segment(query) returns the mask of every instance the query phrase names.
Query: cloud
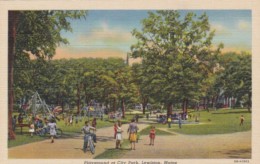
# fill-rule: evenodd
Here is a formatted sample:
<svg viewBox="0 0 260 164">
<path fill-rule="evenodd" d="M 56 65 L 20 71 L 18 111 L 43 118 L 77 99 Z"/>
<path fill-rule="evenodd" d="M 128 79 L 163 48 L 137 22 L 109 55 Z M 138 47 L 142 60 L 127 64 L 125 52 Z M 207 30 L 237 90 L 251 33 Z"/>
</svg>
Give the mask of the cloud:
<svg viewBox="0 0 260 164">
<path fill-rule="evenodd" d="M 228 28 L 221 24 L 217 23 L 212 23 L 211 25 L 211 29 L 214 30 L 215 30 L 215 34 L 218 35 L 230 35 L 231 33 L 231 32 Z"/>
<path fill-rule="evenodd" d="M 69 59 L 90 58 L 101 58 L 105 59 L 111 57 L 117 58 L 121 58 L 126 59 L 126 53 L 124 52 L 111 49 L 107 49 L 95 50 L 86 52 L 82 51 L 78 51 L 77 49 L 68 49 L 68 47 L 60 47 L 56 49 L 56 53 L 54 57 L 53 56 L 53 60 L 64 59 Z M 131 65 L 134 63 L 141 63 L 142 59 L 140 58 L 135 59 L 133 58 L 129 58 L 129 64 Z"/>
<path fill-rule="evenodd" d="M 109 27 L 107 23 L 103 22 L 102 22 L 100 26 L 94 29 L 91 29 L 91 32 L 85 32 L 85 34 L 78 37 L 78 41 L 81 44 L 89 46 L 100 46 L 98 47 L 107 46 L 115 46 L 119 47 L 120 45 L 124 45 L 129 44 L 129 47 L 134 41 L 134 36 L 133 38 L 130 32 L 127 32 L 120 28 L 116 27 Z"/>
<path fill-rule="evenodd" d="M 232 43 L 230 44 L 225 44 L 223 49 L 221 49 L 222 54 L 223 53 L 230 52 L 237 52 L 235 53 L 246 52 L 250 53 L 252 52 L 251 48 L 243 43 L 238 43 L 234 44 L 236 43 Z M 213 45 L 213 49 L 216 49 L 217 47 L 217 45 Z"/>
<path fill-rule="evenodd" d="M 238 29 L 243 31 L 247 31 L 251 30 L 251 25 L 248 21 L 242 20 L 240 20 L 237 25 Z"/>
<path fill-rule="evenodd" d="M 74 48 L 68 47 L 60 47 L 56 49 L 56 53 L 53 59 L 60 59 L 64 58 L 68 59 L 73 58 L 107 58 L 111 57 L 126 58 L 126 53 L 122 51 L 118 50 L 110 49 L 106 49 L 92 50 L 88 51 L 80 50 Z"/>
</svg>

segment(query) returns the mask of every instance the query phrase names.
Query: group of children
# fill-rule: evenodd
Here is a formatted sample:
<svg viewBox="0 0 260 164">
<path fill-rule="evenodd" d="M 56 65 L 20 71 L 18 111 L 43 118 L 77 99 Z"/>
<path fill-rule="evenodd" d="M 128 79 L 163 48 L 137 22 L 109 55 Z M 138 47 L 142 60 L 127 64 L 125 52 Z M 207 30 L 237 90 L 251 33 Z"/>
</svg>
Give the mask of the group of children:
<svg viewBox="0 0 260 164">
<path fill-rule="evenodd" d="M 135 144 L 138 140 L 138 136 L 137 135 L 138 128 L 137 124 L 136 124 L 134 119 L 132 119 L 130 124 L 129 125 L 127 132 L 129 134 L 128 138 L 131 144 L 131 150 L 135 150 Z M 122 127 L 122 123 L 119 120 L 118 122 L 114 124 L 114 139 L 116 139 L 116 149 L 122 148 L 121 147 L 122 135 L 123 131 L 121 125 Z M 150 143 L 149 145 L 154 145 L 155 135 L 156 133 L 155 126 L 151 126 L 151 129 L 149 133 Z"/>
</svg>

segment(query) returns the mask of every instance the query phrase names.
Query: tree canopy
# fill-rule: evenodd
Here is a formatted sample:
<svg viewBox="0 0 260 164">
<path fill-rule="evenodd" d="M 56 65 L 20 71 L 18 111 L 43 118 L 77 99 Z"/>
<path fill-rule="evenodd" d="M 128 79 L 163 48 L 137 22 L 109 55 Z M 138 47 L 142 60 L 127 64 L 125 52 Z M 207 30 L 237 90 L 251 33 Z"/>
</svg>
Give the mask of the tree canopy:
<svg viewBox="0 0 260 164">
<path fill-rule="evenodd" d="M 150 83 L 153 87 L 150 91 L 154 98 L 167 104 L 168 106 L 168 113 L 171 113 L 171 106 L 175 103 L 181 101 L 183 102 L 183 110 L 186 110 L 188 99 L 193 101 L 198 99 L 206 92 L 207 88 L 203 88 L 208 82 L 208 80 L 214 72 L 214 69 L 217 65 L 217 57 L 223 45 L 221 43 L 217 49 L 213 49 L 212 40 L 214 35 L 214 31 L 210 31 L 210 26 L 207 15 L 196 16 L 194 13 L 189 13 L 182 18 L 178 11 L 159 11 L 155 12 L 150 12 L 148 17 L 141 22 L 143 26 L 142 31 L 133 30 L 132 34 L 137 38 L 138 43 L 131 46 L 132 57 L 142 57 L 142 67 L 144 72 L 144 76 L 149 79 Z"/>
<path fill-rule="evenodd" d="M 69 42 L 60 35 L 62 30 L 68 31 L 72 31 L 70 23 L 70 19 L 79 19 L 86 16 L 87 12 L 85 11 L 51 11 L 45 10 L 43 11 L 9 11 L 8 20 L 8 36 L 9 34 L 8 43 L 8 83 L 9 87 L 8 94 L 9 97 L 8 102 L 8 121 L 9 119 L 8 128 L 8 138 L 13 139 L 15 138 L 12 128 L 12 116 L 14 97 L 14 83 L 13 79 L 14 67 L 14 63 L 16 58 L 25 60 L 26 56 L 28 61 L 29 54 L 35 55 L 36 57 L 44 59 L 47 58 L 52 58 L 58 45 L 62 43 L 66 44 Z M 26 63 L 22 63 L 20 64 L 26 65 Z"/>
</svg>

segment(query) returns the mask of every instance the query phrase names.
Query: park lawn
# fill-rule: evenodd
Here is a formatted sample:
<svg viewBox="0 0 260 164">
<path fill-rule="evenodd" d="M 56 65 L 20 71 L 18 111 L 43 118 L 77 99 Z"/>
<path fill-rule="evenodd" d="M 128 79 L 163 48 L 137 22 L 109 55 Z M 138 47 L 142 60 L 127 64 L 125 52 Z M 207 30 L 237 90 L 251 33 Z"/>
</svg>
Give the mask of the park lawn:
<svg viewBox="0 0 260 164">
<path fill-rule="evenodd" d="M 23 130 L 23 134 L 20 133 L 20 128 L 16 128 L 15 132 L 16 134 L 16 139 L 14 140 L 8 140 L 8 148 L 9 148 L 17 146 L 26 144 L 35 142 L 42 141 L 46 139 L 49 139 L 49 136 L 42 136 L 44 137 L 34 135 L 33 137 L 30 136 L 29 129 L 28 127 L 24 127 Z"/>
<path fill-rule="evenodd" d="M 137 133 L 140 135 L 149 135 L 151 128 L 151 126 L 149 126 L 145 128 L 139 132 Z M 156 127 L 155 125 L 156 135 L 172 135 L 174 134 L 158 129 L 157 130 L 157 125 Z M 152 126 L 154 126 L 153 124 Z"/>
<path fill-rule="evenodd" d="M 180 129 L 178 128 L 178 124 L 174 124 L 173 123 L 172 128 L 168 129 L 176 132 L 184 134 L 200 135 L 213 134 L 218 134 L 233 133 L 238 132 L 247 131 L 251 130 L 251 113 L 250 113 L 245 109 L 219 109 L 221 110 L 206 112 L 208 111 L 195 112 L 191 113 L 195 115 L 200 115 L 200 123 L 198 124 L 182 124 L 182 128 Z M 239 125 L 240 121 L 240 115 L 244 115 L 245 119 L 243 127 Z"/>
<path fill-rule="evenodd" d="M 97 155 L 94 159 L 117 159 L 124 154 L 131 150 L 130 148 L 130 144 L 129 140 L 125 139 L 124 139 L 122 143 L 122 148 L 120 149 L 116 149 L 114 148 L 108 149 L 104 152 L 101 154 Z"/>
<path fill-rule="evenodd" d="M 44 140 L 49 138 L 49 135 L 43 136 L 44 137 L 34 135 L 32 138 L 29 135 L 29 130 L 28 126 L 23 128 L 23 132 L 22 136 L 20 133 L 20 129 L 21 128 L 17 127 L 15 132 L 16 134 L 16 139 L 14 140 L 8 140 L 8 148 L 25 144 L 35 142 Z M 84 118 L 80 121 L 78 121 L 78 124 L 75 124 L 75 121 L 72 126 L 65 126 L 65 124 L 64 120 L 60 119 L 60 121 L 57 121 L 57 125 L 63 132 L 63 136 L 66 137 L 67 137 L 80 134 L 81 133 L 81 129 L 84 125 L 86 120 L 88 120 L 88 118 Z M 103 128 L 106 127 L 111 127 L 113 126 L 115 121 L 118 121 L 116 120 L 112 120 L 105 116 L 103 120 L 97 119 L 97 129 Z M 126 118 L 121 120 L 122 124 L 129 123 L 130 121 L 134 116 L 134 114 L 126 114 Z M 17 111 L 12 114 L 14 115 L 18 115 Z M 90 122 L 94 119 L 93 118 L 89 118 Z M 27 123 L 27 121 L 28 120 L 24 119 L 24 123 Z"/>
<path fill-rule="evenodd" d="M 80 120 L 82 121 L 78 121 L 78 125 L 77 123 L 76 125 L 74 121 L 72 126 L 66 126 L 64 121 L 63 120 L 57 121 L 57 126 L 62 129 L 63 133 L 79 133 L 81 132 L 81 128 L 85 125 L 85 121 L 89 120 L 87 118 L 85 119 Z M 98 129 L 106 127 L 113 126 L 114 123 L 109 121 L 97 119 L 97 126 L 96 128 Z M 93 119 L 92 117 L 90 120 L 90 124 Z"/>
</svg>

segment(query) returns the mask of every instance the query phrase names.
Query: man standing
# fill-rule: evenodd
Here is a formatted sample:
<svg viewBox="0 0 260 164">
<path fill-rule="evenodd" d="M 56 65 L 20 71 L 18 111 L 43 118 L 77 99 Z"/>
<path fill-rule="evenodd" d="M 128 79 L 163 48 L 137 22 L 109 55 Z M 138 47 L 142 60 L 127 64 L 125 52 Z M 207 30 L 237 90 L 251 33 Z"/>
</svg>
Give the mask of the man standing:
<svg viewBox="0 0 260 164">
<path fill-rule="evenodd" d="M 88 137 L 91 136 L 94 142 L 95 144 L 96 142 L 96 134 L 94 133 L 89 132 L 92 130 L 96 130 L 97 129 L 91 126 L 90 125 L 88 121 L 85 121 L 85 126 L 83 126 L 81 130 L 84 134 L 84 138 L 83 151 L 86 152 L 86 150 L 88 142 Z"/>
<path fill-rule="evenodd" d="M 179 128 L 181 129 L 182 119 L 181 114 L 179 114 L 178 119 Z"/>
<path fill-rule="evenodd" d="M 172 128 L 171 127 L 172 120 L 170 114 L 167 121 L 168 123 L 168 128 Z"/>
</svg>

